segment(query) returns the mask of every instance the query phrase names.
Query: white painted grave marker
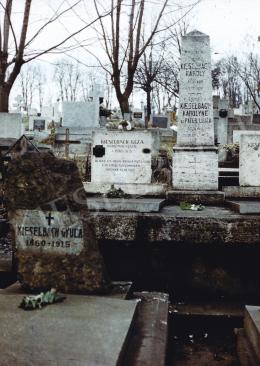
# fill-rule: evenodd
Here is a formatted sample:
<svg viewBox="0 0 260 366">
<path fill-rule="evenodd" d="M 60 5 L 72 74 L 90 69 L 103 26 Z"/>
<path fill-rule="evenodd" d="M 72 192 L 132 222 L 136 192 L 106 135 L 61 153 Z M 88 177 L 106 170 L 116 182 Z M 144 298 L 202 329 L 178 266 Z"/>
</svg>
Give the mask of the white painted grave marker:
<svg viewBox="0 0 260 366">
<path fill-rule="evenodd" d="M 91 164 L 92 168 L 91 177 L 91 181 L 98 183 L 151 183 L 151 173 L 152 136 L 150 132 L 100 131 L 95 131 L 93 135 L 93 139 L 92 160 Z"/>
<path fill-rule="evenodd" d="M 260 132 L 254 132 L 254 134 L 247 133 L 241 134 L 240 139 L 240 144 L 239 165 L 239 178 L 240 186 L 260 186 Z"/>
</svg>

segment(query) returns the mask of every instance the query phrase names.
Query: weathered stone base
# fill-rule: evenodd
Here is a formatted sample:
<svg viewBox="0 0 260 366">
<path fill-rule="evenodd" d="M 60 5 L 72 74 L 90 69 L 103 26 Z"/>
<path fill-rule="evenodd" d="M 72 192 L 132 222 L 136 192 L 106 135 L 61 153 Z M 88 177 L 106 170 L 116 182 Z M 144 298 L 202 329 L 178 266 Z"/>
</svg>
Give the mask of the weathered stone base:
<svg viewBox="0 0 260 366">
<path fill-rule="evenodd" d="M 180 191 L 177 190 L 173 191 L 168 191 L 166 194 L 167 202 L 168 204 L 172 204 L 176 203 L 178 204 L 185 201 L 190 203 L 199 204 L 214 205 L 218 205 L 223 204 L 225 196 L 224 192 L 216 191 Z"/>
<path fill-rule="evenodd" d="M 18 279 L 24 289 L 32 291 L 48 290 L 51 288 L 55 288 L 64 293 L 101 293 L 106 292 L 108 284 L 104 279 L 103 268 L 99 255 L 93 253 L 91 256 L 83 253 L 82 251 L 80 255 L 56 255 L 52 254 L 50 259 L 50 253 L 42 253 L 40 256 L 38 253 L 20 252 L 17 254 L 18 268 Z"/>
<path fill-rule="evenodd" d="M 173 179 L 172 183 L 175 190 L 218 190 L 218 159 L 217 148 L 213 146 L 205 147 L 182 147 L 178 146 L 173 148 L 173 171 L 172 173 Z"/>
<path fill-rule="evenodd" d="M 94 197 L 90 197 L 87 201 L 88 209 L 91 211 L 109 211 L 120 212 L 124 211 L 141 212 L 159 212 L 163 205 L 165 201 L 164 199 L 148 198 L 142 198 L 138 199 L 130 198 L 108 198 Z"/>
<path fill-rule="evenodd" d="M 148 196 L 165 197 L 167 186 L 166 184 L 141 184 L 133 183 L 129 184 L 117 183 L 113 185 L 116 190 L 120 188 L 127 194 L 138 196 Z M 111 184 L 109 183 L 83 182 L 84 188 L 87 194 L 106 194 L 111 188 Z"/>
<path fill-rule="evenodd" d="M 226 186 L 228 187 L 224 187 L 223 190 L 225 193 L 225 197 L 228 198 L 260 198 L 260 186 L 258 187 L 248 187 L 230 186 Z"/>
</svg>

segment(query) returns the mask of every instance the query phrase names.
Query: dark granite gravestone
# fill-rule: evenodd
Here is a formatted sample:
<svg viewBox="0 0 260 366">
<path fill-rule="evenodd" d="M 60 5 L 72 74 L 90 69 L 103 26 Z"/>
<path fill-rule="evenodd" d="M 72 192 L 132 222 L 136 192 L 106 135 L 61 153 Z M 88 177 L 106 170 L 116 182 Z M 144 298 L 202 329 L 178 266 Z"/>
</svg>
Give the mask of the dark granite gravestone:
<svg viewBox="0 0 260 366">
<path fill-rule="evenodd" d="M 43 119 L 37 119 L 33 121 L 33 128 L 34 130 L 38 130 L 41 131 L 45 129 L 45 120 Z"/>
<path fill-rule="evenodd" d="M 85 192 L 76 165 L 70 161 L 58 159 L 47 153 L 26 153 L 20 158 L 12 160 L 9 164 L 5 183 L 9 217 L 13 230 L 15 246 L 14 250 L 17 263 L 19 280 L 24 288 L 33 290 L 55 288 L 63 292 L 96 292 L 104 290 L 109 284 L 105 274 L 102 257 L 100 252 L 87 206 Z"/>
<path fill-rule="evenodd" d="M 168 117 L 160 116 L 153 116 L 152 119 L 152 125 L 153 127 L 166 128 L 168 127 Z"/>
</svg>

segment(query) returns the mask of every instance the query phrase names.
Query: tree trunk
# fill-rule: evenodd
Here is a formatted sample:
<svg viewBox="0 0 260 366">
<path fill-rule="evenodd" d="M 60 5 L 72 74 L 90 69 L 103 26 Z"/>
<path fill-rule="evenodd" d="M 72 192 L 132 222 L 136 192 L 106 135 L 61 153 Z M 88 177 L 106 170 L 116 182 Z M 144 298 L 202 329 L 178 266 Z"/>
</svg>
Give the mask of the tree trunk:
<svg viewBox="0 0 260 366">
<path fill-rule="evenodd" d="M 10 88 L 9 88 L 5 85 L 0 85 L 0 112 L 8 112 L 9 110 L 8 111 L 9 104 L 9 100 Z"/>
<path fill-rule="evenodd" d="M 129 98 L 124 96 L 120 96 L 122 97 L 118 98 L 122 115 L 124 115 L 124 113 L 128 113 L 130 112 L 129 105 Z"/>
<path fill-rule="evenodd" d="M 145 128 L 148 128 L 148 124 L 150 120 L 151 114 L 151 90 L 147 90 L 146 92 L 147 106 L 147 114 L 145 120 Z"/>
</svg>

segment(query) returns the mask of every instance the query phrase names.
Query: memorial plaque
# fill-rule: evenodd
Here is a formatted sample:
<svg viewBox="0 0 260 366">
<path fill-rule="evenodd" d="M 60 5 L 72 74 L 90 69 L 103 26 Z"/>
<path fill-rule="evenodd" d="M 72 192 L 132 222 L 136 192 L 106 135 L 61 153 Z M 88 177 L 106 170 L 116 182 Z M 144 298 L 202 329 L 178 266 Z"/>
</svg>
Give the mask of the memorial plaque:
<svg viewBox="0 0 260 366">
<path fill-rule="evenodd" d="M 136 119 L 142 119 L 143 117 L 143 113 L 141 112 L 133 112 L 133 118 Z"/>
<path fill-rule="evenodd" d="M 182 38 L 181 68 L 180 71 L 180 87 L 179 116 L 177 142 L 179 146 L 184 145 L 190 146 L 207 145 L 214 145 L 214 128 L 213 113 L 212 90 L 210 52 L 209 36 L 197 31 L 193 31 Z"/>
<path fill-rule="evenodd" d="M 254 134 L 250 133 L 241 134 L 240 139 L 240 144 L 239 165 L 239 178 L 240 186 L 260 186 L 260 132 L 255 132 Z"/>
<path fill-rule="evenodd" d="M 134 132 L 96 131 L 93 135 L 93 148 L 92 161 L 91 182 L 102 183 L 100 182 L 109 183 L 151 183 L 151 173 L 152 137 L 151 132 Z M 95 153 L 98 145 L 99 150 L 103 147 L 104 154 L 101 156 Z"/>
<path fill-rule="evenodd" d="M 78 214 L 72 213 L 52 211 L 50 212 L 38 210 L 17 210 L 13 219 L 17 249 L 33 251 L 37 253 L 44 252 L 64 254 L 79 254 L 84 249 L 83 234 L 83 226 Z"/>
</svg>

